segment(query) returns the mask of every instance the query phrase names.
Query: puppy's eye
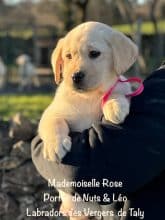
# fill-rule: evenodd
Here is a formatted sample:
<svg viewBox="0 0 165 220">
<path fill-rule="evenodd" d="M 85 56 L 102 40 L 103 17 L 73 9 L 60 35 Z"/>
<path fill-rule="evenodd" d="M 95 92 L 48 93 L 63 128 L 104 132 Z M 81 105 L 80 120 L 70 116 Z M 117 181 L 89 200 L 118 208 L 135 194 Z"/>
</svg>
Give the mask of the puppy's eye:
<svg viewBox="0 0 165 220">
<path fill-rule="evenodd" d="M 69 53 L 67 55 L 66 53 L 66 57 L 69 59 L 72 59 L 72 55 Z"/>
<path fill-rule="evenodd" d="M 89 54 L 89 58 L 94 59 L 100 56 L 101 52 L 99 51 L 92 50 L 94 51 L 90 51 Z"/>
</svg>

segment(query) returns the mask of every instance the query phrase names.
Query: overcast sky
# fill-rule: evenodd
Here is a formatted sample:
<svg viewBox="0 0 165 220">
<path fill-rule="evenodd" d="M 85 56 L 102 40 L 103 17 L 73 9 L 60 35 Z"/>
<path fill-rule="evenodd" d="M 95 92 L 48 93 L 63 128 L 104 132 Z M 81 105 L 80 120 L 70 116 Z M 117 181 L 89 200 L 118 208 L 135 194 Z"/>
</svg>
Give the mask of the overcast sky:
<svg viewBox="0 0 165 220">
<path fill-rule="evenodd" d="M 10 5 L 18 3 L 24 0 L 5 0 L 3 1 L 7 3 L 5 4 L 12 4 Z M 40 1 L 38 0 L 32 0 L 35 2 Z"/>
</svg>

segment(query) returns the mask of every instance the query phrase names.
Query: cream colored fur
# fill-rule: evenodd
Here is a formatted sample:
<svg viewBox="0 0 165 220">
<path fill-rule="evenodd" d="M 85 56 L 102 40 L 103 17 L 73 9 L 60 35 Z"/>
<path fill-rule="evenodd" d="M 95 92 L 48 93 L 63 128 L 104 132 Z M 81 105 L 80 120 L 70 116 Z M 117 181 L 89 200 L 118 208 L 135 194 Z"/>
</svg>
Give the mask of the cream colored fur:
<svg viewBox="0 0 165 220">
<path fill-rule="evenodd" d="M 63 38 L 59 41 L 52 55 L 52 63 L 56 84 L 60 83 L 62 76 L 62 81 L 58 88 L 55 96 L 52 102 L 43 114 L 39 124 L 39 134 L 44 143 L 44 149 L 43 153 L 45 158 L 53 161 L 55 158 L 55 153 L 61 160 L 71 148 L 72 143 L 68 133 L 71 131 L 82 131 L 85 129 L 90 128 L 92 124 L 100 120 L 103 114 L 107 120 L 117 124 L 122 123 L 129 112 L 130 101 L 124 96 L 131 91 L 129 83 L 127 83 L 118 85 L 112 95 L 101 110 L 101 99 L 103 95 L 116 81 L 119 75 L 123 74 L 135 61 L 138 55 L 138 51 L 136 46 L 131 40 L 121 33 L 104 24 L 96 22 L 87 22 L 78 26 L 72 30 Z M 85 71 L 84 87 L 84 91 L 76 91 L 73 86 L 72 77 L 73 74 L 79 71 Z M 76 204 L 71 203 L 71 196 L 62 192 L 60 192 L 63 202 L 63 206 L 67 207 L 70 203 L 72 207 L 77 208 Z M 88 53 L 93 50 L 101 52 L 100 56 L 91 60 Z M 78 207 L 81 208 L 88 203 L 82 204 Z M 68 54 L 71 54 L 71 59 L 68 59 Z M 99 207 L 96 203 L 94 207 Z"/>
</svg>

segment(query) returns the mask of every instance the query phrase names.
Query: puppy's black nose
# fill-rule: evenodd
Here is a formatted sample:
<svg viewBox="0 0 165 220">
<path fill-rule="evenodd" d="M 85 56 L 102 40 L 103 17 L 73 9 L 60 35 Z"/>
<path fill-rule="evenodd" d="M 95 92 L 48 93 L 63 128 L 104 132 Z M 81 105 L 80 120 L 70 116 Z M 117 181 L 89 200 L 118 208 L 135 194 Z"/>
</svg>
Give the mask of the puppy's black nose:
<svg viewBox="0 0 165 220">
<path fill-rule="evenodd" d="M 75 84 L 77 84 L 81 83 L 83 79 L 85 76 L 84 72 L 80 71 L 78 72 L 77 72 L 72 75 L 72 79 Z"/>
</svg>

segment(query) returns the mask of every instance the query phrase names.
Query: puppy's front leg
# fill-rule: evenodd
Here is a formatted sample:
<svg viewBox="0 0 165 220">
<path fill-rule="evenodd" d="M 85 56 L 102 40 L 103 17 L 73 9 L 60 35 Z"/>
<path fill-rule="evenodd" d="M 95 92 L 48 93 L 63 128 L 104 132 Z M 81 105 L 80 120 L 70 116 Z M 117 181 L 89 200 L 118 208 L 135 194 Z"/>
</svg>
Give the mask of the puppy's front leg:
<svg viewBox="0 0 165 220">
<path fill-rule="evenodd" d="M 130 104 L 130 100 L 123 95 L 119 94 L 115 94 L 111 96 L 108 101 L 104 104 L 103 108 L 103 112 L 105 119 L 114 123 L 115 124 L 119 124 L 123 122 L 128 114 L 129 114 Z"/>
<path fill-rule="evenodd" d="M 69 132 L 69 128 L 65 120 L 61 118 L 56 118 L 52 117 L 48 116 L 50 117 L 43 117 L 40 122 L 39 127 L 39 134 L 44 143 L 44 147 L 43 152 L 44 158 L 54 161 L 55 159 L 55 154 L 60 158 L 58 159 L 62 159 L 71 148 L 71 138 L 68 136 Z"/>
</svg>

